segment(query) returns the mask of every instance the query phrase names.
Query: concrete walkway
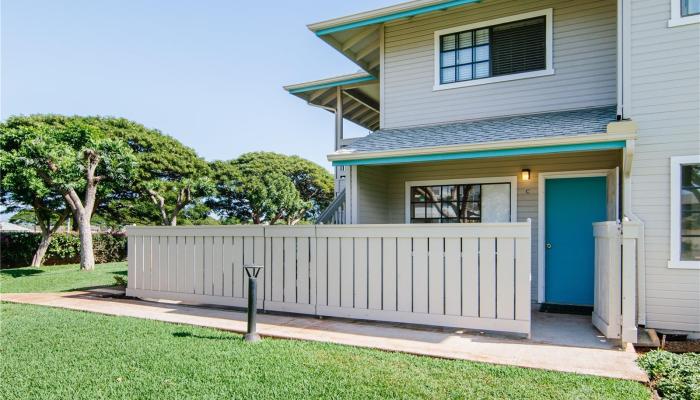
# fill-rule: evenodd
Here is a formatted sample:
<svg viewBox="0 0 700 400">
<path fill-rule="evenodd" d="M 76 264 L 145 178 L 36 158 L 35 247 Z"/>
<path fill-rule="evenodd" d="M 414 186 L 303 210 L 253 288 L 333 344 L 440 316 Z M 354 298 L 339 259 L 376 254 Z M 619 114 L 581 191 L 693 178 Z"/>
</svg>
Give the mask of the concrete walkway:
<svg viewBox="0 0 700 400">
<path fill-rule="evenodd" d="M 590 347 L 574 347 L 565 343 L 577 337 L 566 333 L 567 326 L 577 326 L 575 316 L 541 315 L 533 319 L 533 339 L 529 340 L 497 335 L 442 329 L 411 329 L 390 324 L 293 316 L 267 315 L 258 315 L 258 330 L 261 335 L 269 337 L 327 342 L 445 358 L 468 360 L 634 380 L 646 381 L 647 377 L 635 364 L 636 355 L 633 349 L 620 350 L 604 340 L 592 340 L 588 343 L 577 344 Z M 246 332 L 246 316 L 244 312 L 126 299 L 101 298 L 87 292 L 69 292 L 63 293 L 1 294 L 0 300 L 12 302 L 65 308 L 119 316 L 124 316 L 215 328 L 237 332 Z M 568 319 L 563 325 L 564 330 L 548 328 L 541 319 L 554 319 Z M 564 344 L 547 343 L 547 336 L 562 336 Z"/>
</svg>

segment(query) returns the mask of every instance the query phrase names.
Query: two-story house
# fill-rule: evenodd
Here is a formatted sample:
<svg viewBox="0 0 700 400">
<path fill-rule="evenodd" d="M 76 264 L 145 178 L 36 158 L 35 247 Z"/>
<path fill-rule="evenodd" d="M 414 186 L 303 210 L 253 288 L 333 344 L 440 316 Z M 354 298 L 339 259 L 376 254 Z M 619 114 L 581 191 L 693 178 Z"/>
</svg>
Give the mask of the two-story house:
<svg viewBox="0 0 700 400">
<path fill-rule="evenodd" d="M 327 156 L 335 168 L 337 197 L 320 222 L 352 224 L 496 223 L 531 221 L 531 301 L 553 308 L 579 309 L 596 305 L 593 324 L 613 337 L 636 335 L 636 326 L 700 333 L 700 0 L 521 0 L 417 0 L 312 24 L 308 29 L 358 65 L 362 72 L 284 87 L 289 92 L 313 105 L 336 113 L 335 150 Z M 614 265 L 602 269 L 605 237 L 614 237 L 608 250 L 619 253 L 617 259 L 632 262 L 633 270 Z M 372 131 L 365 137 L 350 139 L 342 137 L 344 119 Z M 622 332 L 609 321 L 621 314 L 632 321 Z M 631 250 L 621 245 L 629 234 L 637 245 Z M 612 294 L 604 301 L 598 300 L 601 290 Z"/>
</svg>

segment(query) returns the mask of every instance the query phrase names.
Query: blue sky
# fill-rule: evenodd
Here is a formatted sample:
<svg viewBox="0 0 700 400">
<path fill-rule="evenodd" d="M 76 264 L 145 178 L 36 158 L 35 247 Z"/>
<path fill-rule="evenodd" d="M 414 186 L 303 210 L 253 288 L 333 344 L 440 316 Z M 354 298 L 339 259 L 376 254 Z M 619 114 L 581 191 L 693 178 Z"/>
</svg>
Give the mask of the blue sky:
<svg viewBox="0 0 700 400">
<path fill-rule="evenodd" d="M 1 57 L 0 116 L 3 120 L 10 115 L 40 113 L 119 116 L 131 119 L 174 136 L 209 160 L 233 158 L 246 151 L 266 150 L 299 155 L 331 168 L 325 157 L 333 147 L 333 118 L 330 113 L 307 105 L 284 91 L 281 86 L 355 71 L 359 68 L 315 36 L 305 26 L 309 23 L 393 4 L 396 0 L 311 1 L 307 0 L 263 2 L 180 0 L 63 0 L 1 0 Z M 363 134 L 362 127 L 347 127 L 351 134 Z"/>
</svg>

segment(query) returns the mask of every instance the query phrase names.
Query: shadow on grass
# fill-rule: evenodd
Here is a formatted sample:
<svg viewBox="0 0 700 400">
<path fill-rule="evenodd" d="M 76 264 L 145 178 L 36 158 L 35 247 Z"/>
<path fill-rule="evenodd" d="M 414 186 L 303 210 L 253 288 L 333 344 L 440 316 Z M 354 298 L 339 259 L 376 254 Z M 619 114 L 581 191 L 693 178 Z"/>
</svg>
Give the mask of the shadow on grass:
<svg viewBox="0 0 700 400">
<path fill-rule="evenodd" d="M 124 271 L 116 271 L 112 273 L 115 275 L 121 275 L 125 276 L 129 273 L 128 272 L 127 270 L 122 270 Z"/>
<path fill-rule="evenodd" d="M 20 268 L 14 269 L 0 270 L 0 275 L 5 276 L 9 276 L 13 278 L 16 278 L 38 274 L 45 272 L 45 271 L 34 268 L 26 267 L 28 268 Z"/>
<path fill-rule="evenodd" d="M 183 338 L 197 338 L 201 339 L 222 340 L 242 340 L 242 338 L 234 337 L 215 336 L 211 335 L 198 335 L 187 332 L 179 331 L 172 334 L 174 337 Z"/>
</svg>

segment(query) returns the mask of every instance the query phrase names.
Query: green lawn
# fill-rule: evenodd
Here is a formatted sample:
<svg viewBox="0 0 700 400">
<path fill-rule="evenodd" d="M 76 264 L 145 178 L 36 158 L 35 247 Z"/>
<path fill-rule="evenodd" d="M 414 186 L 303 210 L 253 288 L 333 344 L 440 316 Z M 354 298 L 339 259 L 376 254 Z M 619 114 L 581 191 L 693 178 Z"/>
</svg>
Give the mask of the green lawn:
<svg viewBox="0 0 700 400">
<path fill-rule="evenodd" d="M 108 398 L 241 398 L 264 399 L 331 398 L 410 398 L 541 399 L 650 399 L 649 393 L 643 385 L 634 382 L 479 363 L 439 359 L 313 342 L 267 339 L 253 345 L 243 342 L 240 335 L 210 329 L 185 326 L 154 321 L 117 317 L 36 306 L 0 303 L 2 326 L 0 333 L 0 399 L 51 398 L 87 399 Z"/>
<path fill-rule="evenodd" d="M 97 265 L 95 271 L 80 271 L 78 264 L 54 266 L 47 266 L 39 268 L 21 268 L 0 270 L 0 292 L 5 293 L 40 292 L 58 292 L 83 289 L 92 287 L 114 285 L 114 275 L 122 275 L 126 277 L 127 271 L 127 262 L 116 262 Z"/>
</svg>

